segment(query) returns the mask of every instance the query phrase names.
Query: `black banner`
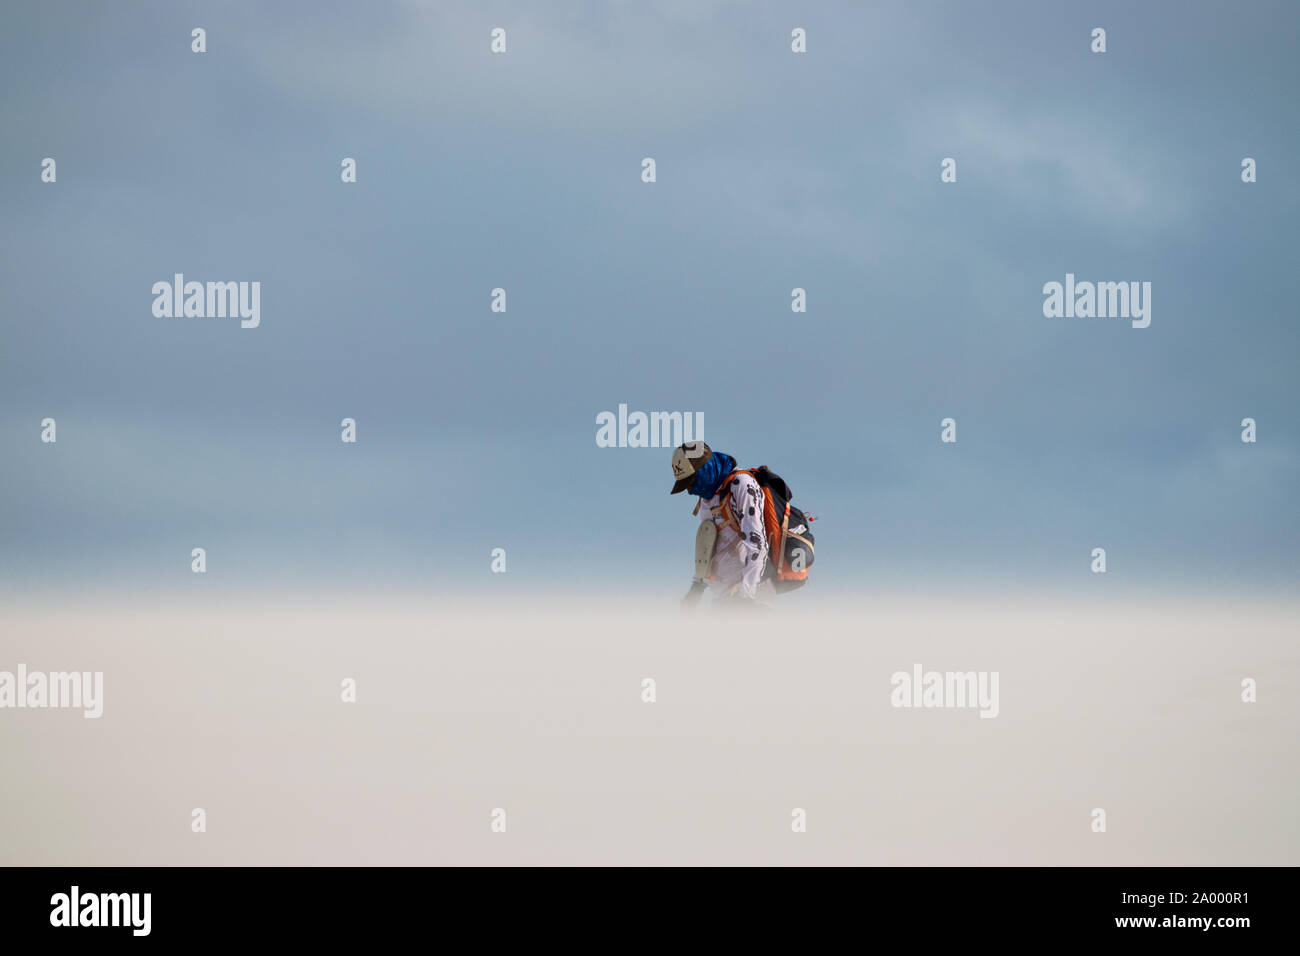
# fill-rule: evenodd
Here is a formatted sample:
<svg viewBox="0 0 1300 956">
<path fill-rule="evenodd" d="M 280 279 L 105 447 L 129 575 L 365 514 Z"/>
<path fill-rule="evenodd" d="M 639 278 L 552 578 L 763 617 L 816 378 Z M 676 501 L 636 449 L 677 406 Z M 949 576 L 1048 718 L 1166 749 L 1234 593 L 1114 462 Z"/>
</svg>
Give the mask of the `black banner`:
<svg viewBox="0 0 1300 956">
<path fill-rule="evenodd" d="M 1294 872 L 1272 868 L 992 869 L 731 869 L 724 871 L 625 868 L 597 873 L 577 868 L 541 873 L 525 869 L 325 868 L 13 868 L 1 871 L 0 917 L 7 940 L 58 944 L 60 936 L 90 946 L 111 940 L 206 944 L 216 942 L 400 942 L 416 931 L 436 930 L 450 943 L 467 933 L 499 939 L 520 934 L 539 945 L 575 938 L 653 940 L 674 927 L 696 925 L 707 935 L 738 939 L 810 941 L 847 933 L 852 941 L 879 942 L 900 935 L 926 947 L 948 941 L 1125 940 L 1144 946 L 1182 946 L 1199 939 L 1221 945 L 1286 936 Z"/>
</svg>

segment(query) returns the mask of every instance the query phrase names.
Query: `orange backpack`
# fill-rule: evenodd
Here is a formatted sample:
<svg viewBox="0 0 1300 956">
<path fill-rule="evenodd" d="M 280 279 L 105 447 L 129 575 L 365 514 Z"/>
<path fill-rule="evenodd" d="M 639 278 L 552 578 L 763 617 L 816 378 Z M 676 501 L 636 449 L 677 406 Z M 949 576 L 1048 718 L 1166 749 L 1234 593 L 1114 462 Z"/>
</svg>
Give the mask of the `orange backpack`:
<svg viewBox="0 0 1300 956">
<path fill-rule="evenodd" d="M 814 539 L 810 525 L 815 519 L 790 504 L 792 493 L 785 481 L 765 466 L 754 469 L 739 469 L 727 475 L 720 486 L 721 510 L 724 521 L 739 533 L 739 523 L 732 511 L 729 487 L 731 481 L 741 473 L 752 475 L 764 493 L 763 524 L 769 550 L 768 572 L 772 575 L 775 588 L 779 593 L 804 586 L 814 557 Z"/>
</svg>

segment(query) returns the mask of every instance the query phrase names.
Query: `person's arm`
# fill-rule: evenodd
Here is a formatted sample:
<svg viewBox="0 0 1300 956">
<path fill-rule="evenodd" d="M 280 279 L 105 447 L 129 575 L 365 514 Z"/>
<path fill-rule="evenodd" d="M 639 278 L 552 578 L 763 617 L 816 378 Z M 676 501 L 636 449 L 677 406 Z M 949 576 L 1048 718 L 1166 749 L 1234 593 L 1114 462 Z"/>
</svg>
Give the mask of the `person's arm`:
<svg viewBox="0 0 1300 956">
<path fill-rule="evenodd" d="M 712 517 L 700 522 L 695 541 L 694 580 L 707 581 L 716 544 L 717 530 Z"/>
<path fill-rule="evenodd" d="M 683 599 L 683 605 L 691 606 L 699 600 L 707 586 L 707 580 L 716 542 L 717 530 L 713 521 L 711 517 L 701 521 L 697 533 L 695 543 L 694 575 L 691 588 Z"/>
</svg>

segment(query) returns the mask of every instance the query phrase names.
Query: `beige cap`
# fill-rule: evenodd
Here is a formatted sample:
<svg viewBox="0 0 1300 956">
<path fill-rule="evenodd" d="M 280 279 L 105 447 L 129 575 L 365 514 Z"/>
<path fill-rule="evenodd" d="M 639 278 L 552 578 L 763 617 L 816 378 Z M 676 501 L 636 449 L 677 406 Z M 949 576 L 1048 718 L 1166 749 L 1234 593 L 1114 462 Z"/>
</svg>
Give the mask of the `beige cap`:
<svg viewBox="0 0 1300 956">
<path fill-rule="evenodd" d="M 688 489 L 693 482 L 697 470 L 711 458 L 712 452 L 708 445 L 701 441 L 692 441 L 675 448 L 672 457 L 672 468 L 676 480 L 669 494 L 675 494 Z"/>
</svg>

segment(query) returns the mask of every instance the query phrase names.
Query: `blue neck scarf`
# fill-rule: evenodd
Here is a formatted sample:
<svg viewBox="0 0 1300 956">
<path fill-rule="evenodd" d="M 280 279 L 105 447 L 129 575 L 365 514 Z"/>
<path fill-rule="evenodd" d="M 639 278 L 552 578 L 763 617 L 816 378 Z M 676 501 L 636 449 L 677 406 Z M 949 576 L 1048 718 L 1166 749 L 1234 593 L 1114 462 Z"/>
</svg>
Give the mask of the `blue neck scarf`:
<svg viewBox="0 0 1300 956">
<path fill-rule="evenodd" d="M 729 455 L 722 453 L 715 453 L 696 473 L 692 484 L 688 490 L 690 494 L 698 496 L 705 500 L 711 499 L 717 492 L 722 480 L 735 469 L 735 460 Z"/>
</svg>

